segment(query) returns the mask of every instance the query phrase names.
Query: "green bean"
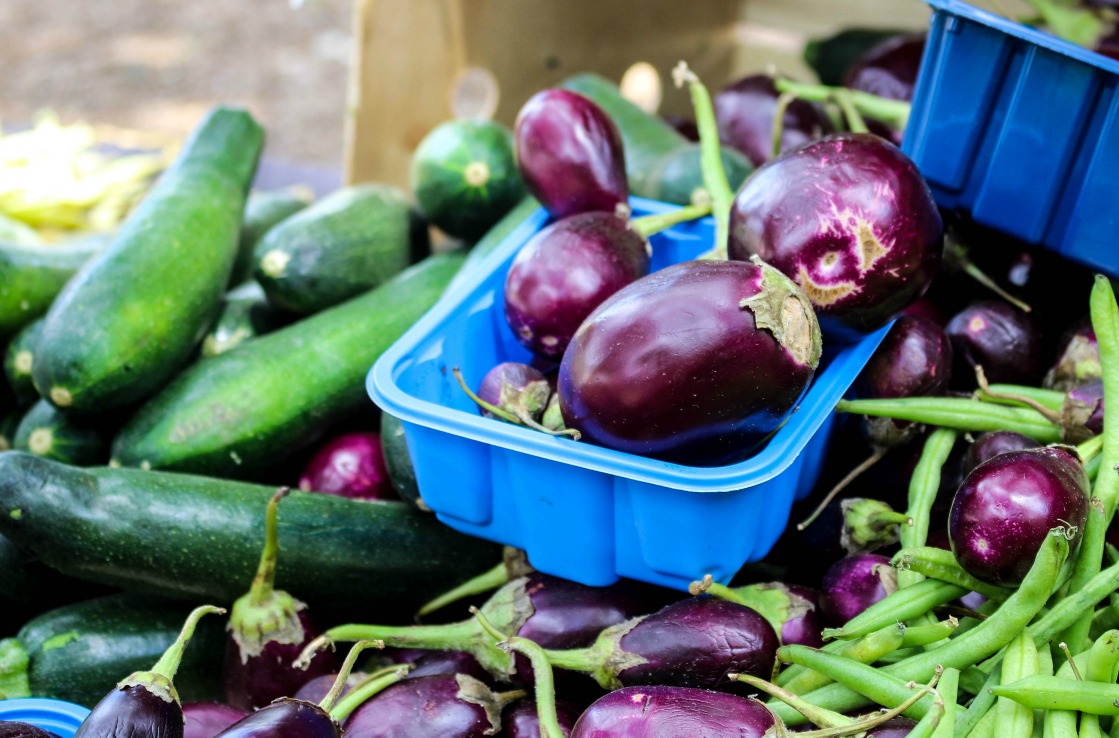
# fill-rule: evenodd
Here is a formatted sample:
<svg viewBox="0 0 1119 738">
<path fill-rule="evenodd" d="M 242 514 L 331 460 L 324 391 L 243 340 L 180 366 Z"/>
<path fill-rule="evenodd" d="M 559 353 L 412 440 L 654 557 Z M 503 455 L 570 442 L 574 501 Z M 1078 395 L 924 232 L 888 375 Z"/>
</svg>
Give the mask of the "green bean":
<svg viewBox="0 0 1119 738">
<path fill-rule="evenodd" d="M 941 428 L 933 431 L 929 434 L 911 478 L 908 493 L 908 507 L 906 514 L 912 524 L 899 527 L 899 539 L 902 547 L 909 548 L 922 546 L 926 544 L 932 508 L 940 486 L 942 470 L 956 441 L 957 431 Z M 915 570 L 899 570 L 898 579 L 899 588 L 909 587 L 923 578 Z"/>
<path fill-rule="evenodd" d="M 989 709 L 970 732 L 962 734 L 968 738 L 996 738 L 995 727 L 995 718 L 996 714 L 993 709 Z"/>
<path fill-rule="evenodd" d="M 913 626 L 907 626 L 903 637 L 901 648 L 909 648 L 928 645 L 949 638 L 958 627 L 960 621 L 950 616 L 947 620 L 934 623 L 929 625 Z"/>
<path fill-rule="evenodd" d="M 1012 398 L 1008 400 L 1006 396 L 1015 396 L 1027 398 L 1055 412 L 1061 411 L 1065 398 L 1065 393 L 1055 390 L 1019 385 L 995 383 L 987 386 L 988 393 L 976 392 L 975 397 L 981 401 L 989 403 L 1019 405 Z"/>
<path fill-rule="evenodd" d="M 895 623 L 854 640 L 844 641 L 834 641 L 826 645 L 822 650 L 846 657 L 865 664 L 871 664 L 900 647 L 907 629 L 903 624 Z M 797 694 L 807 694 L 834 681 L 825 675 L 798 665 L 794 665 L 784 669 L 777 680 L 777 684 Z"/>
<path fill-rule="evenodd" d="M 1090 714 L 1115 716 L 1119 715 L 1119 684 L 1110 684 L 1073 680 L 1056 676 L 1033 675 L 1009 684 L 991 687 L 996 696 L 1006 696 L 1021 704 L 1038 709 L 1074 710 Z"/>
<path fill-rule="evenodd" d="M 990 688 L 999 683 L 999 670 L 994 670 L 987 678 L 986 682 L 961 716 L 956 719 L 955 732 L 957 736 L 968 736 L 977 725 L 988 714 L 993 712 L 991 709 L 995 703 L 995 696 Z"/>
<path fill-rule="evenodd" d="M 1077 738 L 1077 715 L 1076 711 L 1044 709 L 1043 738 Z"/>
<path fill-rule="evenodd" d="M 893 556 L 892 563 L 900 569 L 908 568 L 918 572 L 929 578 L 949 583 L 970 591 L 974 591 L 992 600 L 1003 601 L 1011 594 L 1010 590 L 978 580 L 963 569 L 958 563 L 951 551 L 938 548 L 925 546 L 916 548 L 903 548 Z"/>
<path fill-rule="evenodd" d="M 907 738 L 931 738 L 935 735 L 942 724 L 946 726 L 946 731 L 952 724 L 945 720 L 946 706 L 945 699 L 938 689 L 934 695 L 933 702 L 925 716 L 907 733 Z"/>
<path fill-rule="evenodd" d="M 849 621 L 844 627 L 836 629 L 824 629 L 823 634 L 824 639 L 835 638 L 849 639 L 862 636 L 896 622 L 907 621 L 927 613 L 935 607 L 948 603 L 966 594 L 968 590 L 958 586 L 933 580 L 926 580 L 904 589 L 899 589 L 872 605 Z"/>
<path fill-rule="evenodd" d="M 935 730 L 931 734 L 933 738 L 953 738 L 956 715 L 958 708 L 957 700 L 960 671 L 953 668 L 947 668 L 943 672 L 937 685 L 937 691 L 943 701 L 944 711 Z M 914 735 L 911 731 L 910 738 Z"/>
<path fill-rule="evenodd" d="M 1042 443 L 1055 443 L 1061 441 L 1061 429 L 1035 410 L 980 402 L 970 399 L 943 397 L 911 397 L 895 399 L 841 400 L 836 407 L 837 412 L 843 412 L 899 419 L 963 431 L 977 432 L 1001 430 L 1011 430 L 1035 439 Z"/>
<path fill-rule="evenodd" d="M 748 674 L 727 674 L 728 679 L 745 683 L 778 700 L 803 715 L 812 723 L 823 728 L 846 726 L 855 724 L 857 719 L 818 707 L 789 691 L 770 683 Z"/>
<path fill-rule="evenodd" d="M 978 695 L 982 689 L 986 686 L 990 675 L 980 670 L 976 666 L 972 665 L 960 670 L 960 676 L 958 680 L 959 689 L 962 691 L 972 695 Z"/>
<path fill-rule="evenodd" d="M 1093 612 L 1096 605 L 1114 592 L 1119 582 L 1119 563 L 1102 571 L 1090 580 L 1081 588 L 1074 590 L 1058 602 L 1047 612 L 1029 626 L 1039 642 L 1055 640 L 1060 632 L 1073 624 L 1085 612 Z"/>
<path fill-rule="evenodd" d="M 1008 644 L 1002 664 L 1001 683 L 1011 683 L 1039 673 L 1040 667 L 1036 644 L 1026 628 Z M 998 698 L 995 707 L 995 733 L 1001 736 L 1027 736 L 1032 734 L 1034 714 L 1032 709 L 1021 705 L 1007 698 Z"/>
</svg>

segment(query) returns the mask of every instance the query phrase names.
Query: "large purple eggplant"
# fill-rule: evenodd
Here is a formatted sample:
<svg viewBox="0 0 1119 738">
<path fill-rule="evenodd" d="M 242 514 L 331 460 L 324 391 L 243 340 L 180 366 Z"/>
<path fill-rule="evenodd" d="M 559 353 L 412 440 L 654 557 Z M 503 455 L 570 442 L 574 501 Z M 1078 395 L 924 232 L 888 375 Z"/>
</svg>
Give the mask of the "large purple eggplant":
<svg viewBox="0 0 1119 738">
<path fill-rule="evenodd" d="M 1085 316 L 1064 332 L 1057 350 L 1057 358 L 1045 376 L 1043 383 L 1045 387 L 1066 392 L 1078 386 L 1102 378 L 1098 343 L 1089 318 Z"/>
<path fill-rule="evenodd" d="M 911 101 L 922 59 L 926 40 L 926 33 L 901 35 L 885 40 L 861 55 L 847 71 L 843 81 L 843 86 L 893 100 Z M 903 132 L 879 121 L 867 119 L 872 131 L 900 146 Z"/>
<path fill-rule="evenodd" d="M 504 308 L 506 319 L 518 341 L 540 358 L 559 361 L 576 331 L 585 318 L 608 297 L 648 273 L 650 254 L 648 241 L 624 219 L 611 213 L 593 212 L 564 218 L 540 231 L 521 248 L 509 269 L 504 288 Z"/>
<path fill-rule="evenodd" d="M 763 738 L 774 727 L 774 715 L 761 702 L 727 694 L 701 689 L 673 686 L 643 686 L 618 689 L 599 699 L 586 710 L 575 725 L 570 738 L 681 738 L 685 736 L 699 738 Z"/>
<path fill-rule="evenodd" d="M 955 361 L 953 384 L 966 389 L 974 386 L 975 366 L 981 365 L 988 382 L 1019 384 L 1035 384 L 1041 372 L 1041 336 L 1033 317 L 1001 300 L 987 300 L 975 303 L 955 314 L 949 321 L 945 329 L 953 345 Z"/>
<path fill-rule="evenodd" d="M 873 134 L 833 134 L 783 154 L 756 171 L 737 194 L 732 205 L 728 254 L 731 259 L 746 260 L 756 255 L 795 280 L 811 300 L 825 332 L 837 336 L 861 334 L 879 328 L 924 294 L 940 266 L 943 249 L 943 222 L 927 184 L 911 160 L 896 147 Z"/>
<path fill-rule="evenodd" d="M 707 595 L 699 595 L 670 604 L 655 613 L 609 628 L 590 647 L 563 651 L 547 650 L 548 659 L 554 666 L 591 675 L 604 689 L 617 689 L 623 686 L 660 684 L 704 688 L 718 688 L 734 684 L 727 679 L 727 673 L 742 673 L 765 677 L 771 674 L 779 638 L 764 616 L 749 607 Z"/>
<path fill-rule="evenodd" d="M 1074 552 L 1086 520 L 1090 487 L 1083 465 L 1073 449 L 1066 447 L 1044 447 L 1000 454 L 977 466 L 964 480 L 952 502 L 948 528 L 952 551 L 961 567 L 979 580 L 1002 585 L 1016 585 L 1023 580 L 1050 529 L 1062 525 L 1077 531 L 1070 540 L 1070 550 Z"/>
<path fill-rule="evenodd" d="M 173 683 L 174 677 L 199 619 L 208 614 L 224 614 L 225 610 L 211 606 L 204 606 L 194 609 L 187 619 L 179 636 L 150 671 L 136 672 L 124 679 L 97 704 L 83 721 L 75 733 L 73 738 L 183 738 L 185 721 L 182 707 Z"/>
<path fill-rule="evenodd" d="M 592 211 L 616 212 L 620 206 L 626 207 L 629 193 L 626 177 L 624 152 L 620 132 L 606 113 L 587 97 L 565 89 L 554 88 L 541 91 L 529 99 L 518 113 L 514 133 L 517 164 L 529 192 L 556 218 Z"/>
<path fill-rule="evenodd" d="M 763 263 L 712 260 L 683 262 L 652 273 L 617 292 L 590 315 L 576 333 L 561 363 L 557 387 L 565 426 L 579 431 L 583 438 L 613 449 L 694 465 L 720 464 L 745 454 L 781 424 L 810 384 L 823 347 L 818 323 L 806 296 L 791 280 Z"/>
<path fill-rule="evenodd" d="M 871 553 L 861 553 L 845 557 L 831 566 L 821 582 L 821 607 L 827 623 L 833 627 L 841 627 L 871 605 L 883 599 L 897 588 L 897 574 L 888 557 Z"/>
<path fill-rule="evenodd" d="M 290 696 L 311 677 L 336 671 L 337 665 L 333 652 L 326 651 L 317 653 L 305 671 L 291 666 L 306 644 L 319 634 L 307 612 L 306 605 L 285 592 L 274 588 L 278 552 L 277 513 L 280 500 L 289 493 L 287 488 L 282 488 L 274 495 L 267 508 L 265 524 L 265 542 L 259 567 L 249 592 L 238 599 L 232 606 L 223 675 L 227 704 L 247 710 L 261 707 L 280 697 Z"/>
<path fill-rule="evenodd" d="M 303 470 L 298 487 L 304 491 L 311 491 L 358 499 L 381 500 L 395 500 L 399 499 L 390 480 L 379 433 L 371 432 L 357 432 L 343 434 L 328 440 L 318 448 Z"/>
<path fill-rule="evenodd" d="M 721 142 L 743 153 L 756 168 L 773 157 L 773 130 L 778 98 L 782 95 L 775 86 L 773 76 L 766 74 L 754 74 L 736 80 L 719 91 L 712 99 Z M 794 98 L 787 106 L 782 121 L 780 153 L 833 132 L 835 128 L 820 108 L 811 102 Z"/>
<path fill-rule="evenodd" d="M 500 735 L 506 738 L 541 738 L 541 731 L 540 722 L 535 701 L 530 699 L 519 701 L 505 710 L 502 716 L 502 724 Z M 576 722 L 580 716 L 581 712 L 574 704 L 561 700 L 557 700 L 555 705 L 557 721 L 561 731 L 565 737 L 570 736 Z"/>
<path fill-rule="evenodd" d="M 0 720 L 0 738 L 60 738 L 57 734 L 24 722 L 14 721 Z"/>
<path fill-rule="evenodd" d="M 184 738 L 211 738 L 248 715 L 248 711 L 220 703 L 203 702 L 182 704 L 185 722 L 184 731 Z"/>
</svg>

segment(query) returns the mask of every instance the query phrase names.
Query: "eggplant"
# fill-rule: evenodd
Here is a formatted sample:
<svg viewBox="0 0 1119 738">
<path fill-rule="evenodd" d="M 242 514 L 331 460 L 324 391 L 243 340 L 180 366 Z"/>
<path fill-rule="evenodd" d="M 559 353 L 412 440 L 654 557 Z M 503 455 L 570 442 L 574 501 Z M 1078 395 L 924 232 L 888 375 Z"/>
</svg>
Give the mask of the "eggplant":
<svg viewBox="0 0 1119 738">
<path fill-rule="evenodd" d="M 500 735 L 509 738 L 541 738 L 541 729 L 535 701 L 528 699 L 518 701 L 503 712 Z M 565 738 L 570 736 L 575 724 L 581 715 L 581 711 L 573 704 L 562 700 L 556 700 L 555 704 L 557 721 L 561 731 Z"/>
<path fill-rule="evenodd" d="M 782 154 L 756 171 L 734 198 L 730 218 L 729 257 L 740 261 L 757 256 L 795 280 L 811 300 L 822 327 L 829 338 L 849 339 L 880 328 L 923 295 L 941 266 L 945 228 L 930 189 L 912 161 L 895 146 L 872 134 L 843 133 L 830 135 Z"/>
<path fill-rule="evenodd" d="M 608 297 L 648 273 L 651 252 L 647 240 L 624 219 L 610 213 L 595 212 L 579 214 L 562 219 L 538 232 L 519 251 L 509 269 L 504 287 L 504 312 L 507 321 L 518 341 L 535 355 L 548 360 L 559 361 L 575 333 L 586 317 Z"/>
<path fill-rule="evenodd" d="M 755 74 L 740 78 L 721 89 L 713 98 L 713 105 L 721 142 L 743 153 L 756 168 L 773 158 L 773 129 L 780 93 L 777 89 L 772 76 L 767 74 Z M 834 127 L 821 109 L 815 103 L 794 98 L 786 107 L 782 121 L 780 153 L 834 132 Z"/>
<path fill-rule="evenodd" d="M 331 690 L 337 679 L 338 673 L 334 672 L 317 676 L 310 679 L 301 686 L 290 696 L 299 700 L 316 703 L 322 701 Z M 339 694 L 339 698 L 346 696 L 355 685 L 365 680 L 368 675 L 362 672 L 351 672 Z"/>
<path fill-rule="evenodd" d="M 861 55 L 847 71 L 844 77 L 843 86 L 893 100 L 911 101 L 922 61 L 927 33 L 900 35 L 883 41 Z M 870 130 L 888 139 L 900 147 L 903 132 L 871 118 L 867 123 L 876 123 Z"/>
<path fill-rule="evenodd" d="M 1102 433 L 1104 418 L 1104 398 L 1102 381 L 1097 380 L 1076 387 L 1067 392 L 1061 408 L 1062 439 L 1067 443 L 1080 443 L 1091 437 Z"/>
<path fill-rule="evenodd" d="M 609 297 L 580 326 L 561 362 L 557 384 L 564 426 L 581 432 L 583 439 L 618 450 L 691 465 L 716 465 L 745 455 L 779 427 L 806 390 L 819 362 L 823 343 L 815 315 L 805 294 L 789 279 L 764 263 L 705 260 L 683 262 L 660 270 L 638 280 Z"/>
<path fill-rule="evenodd" d="M 24 722 L 0 720 L 0 738 L 60 738 L 57 734 Z"/>
<path fill-rule="evenodd" d="M 617 126 L 607 114 L 587 97 L 565 89 L 554 88 L 541 91 L 530 98 L 519 111 L 514 126 L 514 139 L 517 164 L 529 192 L 557 219 L 579 213 L 593 211 L 618 212 L 619 208 L 628 211 L 628 188 L 622 139 Z"/>
<path fill-rule="evenodd" d="M 1008 452 L 1041 447 L 1040 443 L 1029 437 L 1010 431 L 992 431 L 979 434 L 965 452 L 962 473 L 965 477 L 980 464 L 997 455 Z"/>
<path fill-rule="evenodd" d="M 782 645 L 796 644 L 817 648 L 823 645 L 822 636 L 823 624 L 820 609 L 820 592 L 812 588 L 796 584 L 779 582 L 769 582 L 736 587 L 732 591 L 750 607 L 764 616 L 777 633 Z"/>
<path fill-rule="evenodd" d="M 267 506 L 265 525 L 265 542 L 258 570 L 248 593 L 237 599 L 232 606 L 228 628 L 229 632 L 223 668 L 223 681 L 227 704 L 247 710 L 262 707 L 278 698 L 292 695 L 309 678 L 335 671 L 338 665 L 332 651 L 324 651 L 316 654 L 305 670 L 296 669 L 292 664 L 305 645 L 320 633 L 307 612 L 306 605 L 286 592 L 274 588 L 278 553 L 277 518 L 279 501 L 290 492 L 286 487 L 277 491 Z"/>
<path fill-rule="evenodd" d="M 954 315 L 944 328 L 953 345 L 955 361 L 953 384 L 962 389 L 974 387 L 975 366 L 981 366 L 988 382 L 1033 385 L 1041 376 L 1041 336 L 1033 317 L 1002 300 L 984 300 L 970 305 Z"/>
<path fill-rule="evenodd" d="M 517 362 L 501 362 L 488 371 L 479 385 L 477 396 L 485 402 L 500 409 L 508 412 L 521 419 L 528 417 L 535 421 L 539 421 L 551 393 L 551 388 L 545 375 L 535 367 Z M 479 411 L 484 417 L 494 417 L 493 413 L 481 405 Z"/>
<path fill-rule="evenodd" d="M 1043 386 L 1054 390 L 1066 392 L 1078 386 L 1102 378 L 1098 343 L 1089 318 L 1085 316 L 1064 332 L 1058 347 L 1056 360 L 1043 379 Z"/>
<path fill-rule="evenodd" d="M 687 687 L 660 685 L 622 688 L 609 693 L 588 707 L 574 727 L 570 738 L 646 738 L 683 736 L 709 738 L 763 738 L 775 725 L 775 717 L 761 702 L 723 693 Z"/>
<path fill-rule="evenodd" d="M 897 589 L 897 573 L 887 557 L 872 553 L 861 553 L 848 556 L 833 564 L 828 570 L 821 583 L 821 608 L 827 624 L 832 627 L 840 627 L 872 605 Z"/>
<path fill-rule="evenodd" d="M 1073 448 L 1057 446 L 1013 451 L 996 456 L 979 465 L 967 475 L 952 501 L 948 529 L 951 549 L 961 567 L 979 580 L 1000 585 L 1017 585 L 1023 580 L 1050 529 L 1059 526 L 1071 527 L 1073 531 L 1069 540 L 1070 555 L 1078 546 L 1087 515 L 1090 486 L 1083 464 Z"/>
<path fill-rule="evenodd" d="M 136 672 L 124 679 L 97 704 L 85 718 L 75 733 L 73 738 L 183 738 L 185 721 L 182 708 L 173 681 L 184 652 L 199 620 L 207 614 L 224 614 L 226 610 L 208 605 L 195 608 L 188 617 L 178 638 L 167 650 L 150 671 Z"/>
<path fill-rule="evenodd" d="M 389 477 L 380 435 L 373 432 L 354 432 L 340 435 L 321 445 L 306 464 L 299 481 L 299 489 L 358 499 L 379 500 L 399 500 Z"/>
<path fill-rule="evenodd" d="M 248 715 L 248 711 L 225 704 L 212 702 L 184 703 L 183 710 L 185 721 L 184 738 L 212 738 L 220 732 Z"/>
</svg>

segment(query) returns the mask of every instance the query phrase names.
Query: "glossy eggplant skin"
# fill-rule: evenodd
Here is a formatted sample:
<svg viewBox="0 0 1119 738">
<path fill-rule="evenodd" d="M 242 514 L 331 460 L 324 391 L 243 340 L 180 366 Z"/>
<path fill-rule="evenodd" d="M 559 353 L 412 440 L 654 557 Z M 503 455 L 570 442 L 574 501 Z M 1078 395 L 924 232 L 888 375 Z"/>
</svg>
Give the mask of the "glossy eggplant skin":
<svg viewBox="0 0 1119 738">
<path fill-rule="evenodd" d="M 527 698 L 506 709 L 503 713 L 500 735 L 506 738 L 540 738 L 541 734 L 540 725 L 535 700 L 531 698 Z M 564 736 L 569 737 L 573 728 L 581 713 L 574 705 L 558 699 L 556 705 L 557 721 Z"/>
<path fill-rule="evenodd" d="M 755 255 L 792 278 L 809 296 L 826 337 L 850 339 L 881 327 L 924 294 L 940 266 L 943 249 L 943 222 L 928 186 L 911 160 L 892 144 L 873 134 L 837 133 L 793 149 L 757 170 L 738 192 L 732 205 L 728 254 L 731 259 L 746 260 Z"/>
<path fill-rule="evenodd" d="M 1042 337 L 1035 320 L 1028 314 L 1001 300 L 984 300 L 968 306 L 953 316 L 945 327 L 954 349 L 955 363 L 953 384 L 963 389 L 971 389 L 975 384 L 975 365 L 981 365 L 989 382 L 1033 385 L 1039 379 L 1042 370 L 1041 353 Z"/>
<path fill-rule="evenodd" d="M 626 205 L 629 194 L 622 141 L 618 128 L 605 112 L 588 98 L 566 89 L 552 88 L 537 93 L 526 102 L 519 112 L 515 124 L 514 137 L 517 163 L 529 192 L 556 218 L 592 211 L 616 212 L 619 205 Z"/>
<path fill-rule="evenodd" d="M 219 733 L 213 738 L 342 738 L 343 733 L 341 729 L 322 708 L 315 704 L 292 699 L 286 698 L 276 701 L 253 713 Z"/>
<path fill-rule="evenodd" d="M 896 573 L 888 557 L 872 553 L 858 553 L 843 558 L 829 568 L 821 583 L 821 608 L 827 624 L 832 627 L 841 627 L 871 605 L 885 598 L 891 591 L 896 590 Z M 892 586 L 886 585 L 892 579 Z"/>
<path fill-rule="evenodd" d="M 743 302 L 775 295 L 766 269 L 746 261 L 687 261 L 659 270 L 627 286 L 603 302 L 579 327 L 561 363 L 558 381 L 561 409 L 566 427 L 578 429 L 586 440 L 618 450 L 691 465 L 718 465 L 748 452 L 783 421 L 809 385 L 820 355 L 819 328 L 807 302 L 788 293 L 775 312 L 784 332 L 783 342 L 754 319 L 757 306 L 743 307 Z"/>
<path fill-rule="evenodd" d="M 248 711 L 220 703 L 188 703 L 183 705 L 183 711 L 185 719 L 184 738 L 212 738 L 220 732 L 247 716 Z"/>
<path fill-rule="evenodd" d="M 356 709 L 344 722 L 344 735 L 348 738 L 480 738 L 495 732 L 483 705 L 461 699 L 460 695 L 461 685 L 455 675 L 440 675 L 405 680 L 389 687 Z"/>
<path fill-rule="evenodd" d="M 1041 446 L 1037 441 L 1021 434 L 1010 431 L 992 431 L 977 435 L 974 442 L 968 447 L 964 458 L 962 472 L 965 476 L 982 463 L 1000 454 L 1032 448 L 1037 448 Z"/>
<path fill-rule="evenodd" d="M 0 720 L 0 738 L 60 738 L 56 733 L 44 730 L 27 723 L 15 721 L 8 721 Z"/>
<path fill-rule="evenodd" d="M 577 721 L 570 738 L 679 738 L 685 736 L 692 738 L 760 738 L 775 724 L 773 714 L 761 703 L 733 695 L 701 689 L 669 686 L 624 687 L 609 693 L 591 705 Z"/>
<path fill-rule="evenodd" d="M 742 152 L 756 168 L 772 158 L 773 125 L 777 100 L 781 94 L 777 89 L 773 77 L 766 74 L 755 74 L 736 80 L 719 91 L 712 99 L 721 142 Z M 835 128 L 816 104 L 797 98 L 789 104 L 784 113 L 780 152 L 786 151 L 833 132 Z"/>
<path fill-rule="evenodd" d="M 856 380 L 857 394 L 863 398 L 895 398 L 941 394 L 947 389 L 952 367 L 952 346 L 944 329 L 928 318 L 903 314 L 896 321 Z"/>
<path fill-rule="evenodd" d="M 898 35 L 875 46 L 858 58 L 845 74 L 843 86 L 894 100 L 911 101 L 923 56 L 927 33 Z M 877 120 L 867 120 L 870 130 L 900 146 L 904 132 L 893 128 Z"/>
<path fill-rule="evenodd" d="M 181 707 L 177 701 L 167 702 L 144 686 L 126 686 L 114 688 L 92 710 L 75 733 L 74 738 L 184 738 L 184 720 Z"/>
</svg>

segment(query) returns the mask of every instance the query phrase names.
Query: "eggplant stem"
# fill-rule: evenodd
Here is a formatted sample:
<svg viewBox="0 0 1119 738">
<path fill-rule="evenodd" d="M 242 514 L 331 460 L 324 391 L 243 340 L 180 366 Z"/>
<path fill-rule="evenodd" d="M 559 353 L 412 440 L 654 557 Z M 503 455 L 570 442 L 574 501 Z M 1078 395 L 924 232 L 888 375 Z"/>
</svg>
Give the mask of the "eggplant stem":
<svg viewBox="0 0 1119 738">
<path fill-rule="evenodd" d="M 581 439 L 581 433 L 575 429 L 559 429 L 555 430 L 547 428 L 528 417 L 509 412 L 489 403 L 482 399 L 467 386 L 458 367 L 454 367 L 452 371 L 465 393 L 478 405 L 500 419 L 516 425 L 521 425 L 555 436 L 564 435 L 576 440 Z"/>
<path fill-rule="evenodd" d="M 772 125 L 771 148 L 771 158 L 775 158 L 779 156 L 781 152 L 781 144 L 783 136 L 784 118 L 789 105 L 798 98 L 795 92 L 789 91 L 780 94 L 775 103 L 775 107 Z"/>
<path fill-rule="evenodd" d="M 293 667 L 302 670 L 306 670 L 309 666 L 311 661 L 318 652 L 326 648 L 335 649 L 335 644 L 334 640 L 323 634 L 310 641 L 302 650 L 298 657 L 293 662 Z"/>
<path fill-rule="evenodd" d="M 837 90 L 833 91 L 833 97 L 843 112 L 847 120 L 847 126 L 852 133 L 869 133 L 869 130 L 864 119 L 856 107 L 850 94 L 845 91 Z"/>
<path fill-rule="evenodd" d="M 847 108 L 855 109 L 858 121 L 868 117 L 881 121 L 894 128 L 902 131 L 906 126 L 911 109 L 911 104 L 904 101 L 889 99 L 858 90 L 826 85 L 800 83 L 789 79 L 777 78 L 774 83 L 779 92 L 793 92 L 801 99 L 820 103 L 833 102 L 839 105 L 847 117 L 850 130 L 855 131 Z"/>
<path fill-rule="evenodd" d="M 249 604 L 254 607 L 259 607 L 267 604 L 273 593 L 279 548 L 278 539 L 278 510 L 279 502 L 290 493 L 290 488 L 286 486 L 279 488 L 269 502 L 266 510 L 265 527 L 265 541 L 260 561 L 250 591 Z"/>
<path fill-rule="evenodd" d="M 838 494 L 863 473 L 880 461 L 888 451 L 884 446 L 875 449 L 871 456 L 854 468 L 839 482 L 834 486 L 806 519 L 797 524 L 797 530 L 802 531 L 812 523 Z"/>
<path fill-rule="evenodd" d="M 992 392 L 981 364 L 975 364 L 975 371 L 976 379 L 980 391 L 987 397 L 998 400 L 1012 401 L 1034 409 L 1055 425 L 1062 425 L 1062 419 L 1059 413 L 1055 412 L 1048 407 L 1032 398 L 1020 395 Z"/>
<path fill-rule="evenodd" d="M 1072 653 L 1067 644 L 1062 640 L 1058 645 L 1058 647 L 1064 654 L 1066 658 L 1074 676 L 1077 681 L 1083 681 L 1083 678 L 1076 663 Z"/>
<path fill-rule="evenodd" d="M 698 219 L 712 213 L 712 204 L 708 202 L 683 206 L 665 213 L 660 213 L 643 216 L 630 220 L 630 226 L 646 239 L 658 233 L 676 225 Z"/>
<path fill-rule="evenodd" d="M 689 593 L 693 595 L 708 594 L 715 597 L 749 607 L 749 603 L 731 588 L 714 581 L 712 575 L 706 574 L 702 580 L 696 581 L 691 583 L 688 588 Z"/>
<path fill-rule="evenodd" d="M 375 671 L 354 687 L 350 692 L 340 699 L 329 713 L 332 719 L 339 723 L 343 722 L 359 707 L 371 698 L 388 687 L 404 679 L 409 671 L 413 668 L 413 664 L 398 664 Z"/>
<path fill-rule="evenodd" d="M 417 612 L 415 618 L 417 622 L 424 616 L 439 610 L 448 605 L 467 597 L 491 591 L 502 586 L 510 581 L 510 572 L 506 562 L 503 561 L 491 569 L 464 582 L 424 604 Z"/>
<path fill-rule="evenodd" d="M 385 644 L 381 641 L 369 639 L 356 642 L 351 648 L 333 684 L 328 692 L 319 703 L 319 707 L 324 711 L 330 713 L 335 705 L 344 689 L 358 657 L 361 652 L 370 647 L 383 648 Z"/>
<path fill-rule="evenodd" d="M 188 616 L 179 635 L 176 640 L 164 653 L 150 671 L 165 677 L 173 682 L 175 675 L 180 664 L 186 647 L 192 636 L 200 619 L 206 615 L 211 614 L 224 615 L 227 611 L 223 608 L 208 605 L 204 605 L 194 609 Z"/>
</svg>

